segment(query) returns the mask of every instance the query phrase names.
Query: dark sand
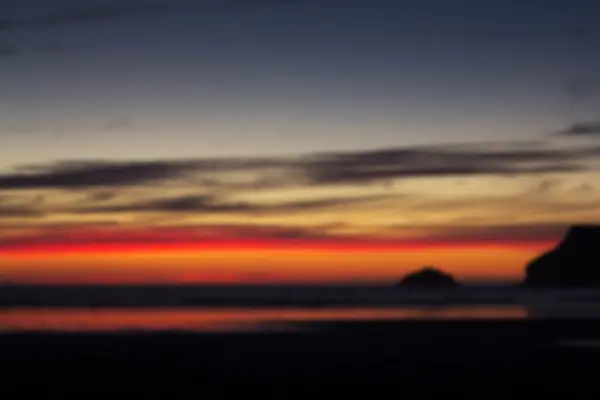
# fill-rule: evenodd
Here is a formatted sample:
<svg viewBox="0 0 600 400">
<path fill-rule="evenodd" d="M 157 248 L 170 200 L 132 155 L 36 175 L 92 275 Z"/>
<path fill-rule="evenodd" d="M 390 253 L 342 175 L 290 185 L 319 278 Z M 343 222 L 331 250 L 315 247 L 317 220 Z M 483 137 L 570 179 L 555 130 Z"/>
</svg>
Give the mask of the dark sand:
<svg viewBox="0 0 600 400">
<path fill-rule="evenodd" d="M 589 399 L 600 393 L 600 380 L 596 377 L 600 362 L 600 350 L 592 348 L 562 347 L 555 344 L 568 339 L 600 339 L 600 321 L 567 320 L 521 321 L 424 321 L 312 324 L 306 332 L 215 334 L 178 333 L 64 334 L 0 334 L 0 358 L 3 398 L 17 398 L 31 391 L 42 391 L 36 398 L 50 398 L 56 395 L 76 395 L 81 398 L 210 398 L 269 398 L 336 398 L 358 395 L 368 398 L 419 398 L 431 395 L 452 395 L 480 399 L 508 395 L 522 397 L 568 394 L 570 399 L 583 395 Z"/>
</svg>

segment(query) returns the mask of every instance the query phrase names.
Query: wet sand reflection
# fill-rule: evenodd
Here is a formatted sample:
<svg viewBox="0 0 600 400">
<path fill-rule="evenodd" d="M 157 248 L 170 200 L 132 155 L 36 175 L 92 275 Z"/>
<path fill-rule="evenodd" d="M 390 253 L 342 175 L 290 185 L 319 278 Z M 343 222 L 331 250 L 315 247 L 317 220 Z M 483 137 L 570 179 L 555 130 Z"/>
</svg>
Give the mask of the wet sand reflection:
<svg viewBox="0 0 600 400">
<path fill-rule="evenodd" d="M 295 329 L 294 324 L 303 322 L 338 321 L 408 320 L 413 319 L 522 319 L 527 318 L 527 311 L 521 306 L 473 306 L 469 307 L 411 308 L 322 308 L 317 309 L 297 308 L 241 309 L 207 308 L 191 309 L 155 308 L 57 309 L 13 309 L 0 311 L 0 331 L 52 331 L 65 332 L 148 331 L 181 330 L 207 332 L 244 331 L 264 331 L 280 329 Z"/>
</svg>

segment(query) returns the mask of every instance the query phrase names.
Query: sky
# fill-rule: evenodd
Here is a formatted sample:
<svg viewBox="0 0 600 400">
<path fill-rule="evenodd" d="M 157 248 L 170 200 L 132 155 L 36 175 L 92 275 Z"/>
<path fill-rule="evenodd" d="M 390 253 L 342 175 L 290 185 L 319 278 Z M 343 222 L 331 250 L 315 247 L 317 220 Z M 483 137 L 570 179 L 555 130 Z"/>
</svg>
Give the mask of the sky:
<svg viewBox="0 0 600 400">
<path fill-rule="evenodd" d="M 424 265 L 434 265 L 465 281 L 518 281 L 528 260 L 554 245 L 572 223 L 600 223 L 600 188 L 597 183 L 600 149 L 600 31 L 600 5 L 591 0 L 454 1 L 350 0 L 56 0 L 11 0 L 0 2 L 0 282 L 73 283 L 188 282 L 388 282 Z"/>
</svg>

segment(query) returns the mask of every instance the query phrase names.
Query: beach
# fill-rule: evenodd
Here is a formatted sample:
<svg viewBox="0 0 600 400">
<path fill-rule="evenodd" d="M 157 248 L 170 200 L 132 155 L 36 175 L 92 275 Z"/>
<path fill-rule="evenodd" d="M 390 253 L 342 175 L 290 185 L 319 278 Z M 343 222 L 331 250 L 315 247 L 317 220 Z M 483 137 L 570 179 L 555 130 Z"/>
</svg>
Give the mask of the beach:
<svg viewBox="0 0 600 400">
<path fill-rule="evenodd" d="M 600 352 L 592 346 L 577 347 L 577 341 L 589 345 L 600 339 L 600 321 L 587 319 L 506 320 L 374 321 L 304 322 L 301 329 L 290 331 L 218 333 L 165 332 L 63 333 L 59 332 L 5 333 L 0 336 L 1 369 L 4 393 L 22 396 L 28 391 L 42 389 L 47 395 L 76 396 L 126 396 L 158 398 L 245 396 L 257 394 L 265 398 L 295 398 L 343 396 L 360 394 L 397 396 L 410 393 L 420 396 L 457 394 L 469 397 L 522 394 L 526 391 L 543 396 L 552 393 L 585 394 L 589 396 L 598 391 L 598 385 L 586 376 L 597 370 Z"/>
<path fill-rule="evenodd" d="M 600 310 L 597 290 L 560 289 L 534 290 L 512 287 L 413 290 L 384 287 L 320 287 L 237 287 L 43 288 L 13 287 L 3 292 L 0 314 L 0 365 L 5 391 L 16 396 L 41 388 L 50 395 L 86 397 L 92 395 L 155 398 L 223 397 L 259 395 L 263 398 L 296 398 L 362 395 L 380 397 L 394 390 L 399 397 L 414 393 L 425 396 L 457 394 L 461 396 L 520 395 L 525 391 L 541 394 L 565 393 L 589 395 L 598 389 L 587 377 L 600 364 Z"/>
</svg>

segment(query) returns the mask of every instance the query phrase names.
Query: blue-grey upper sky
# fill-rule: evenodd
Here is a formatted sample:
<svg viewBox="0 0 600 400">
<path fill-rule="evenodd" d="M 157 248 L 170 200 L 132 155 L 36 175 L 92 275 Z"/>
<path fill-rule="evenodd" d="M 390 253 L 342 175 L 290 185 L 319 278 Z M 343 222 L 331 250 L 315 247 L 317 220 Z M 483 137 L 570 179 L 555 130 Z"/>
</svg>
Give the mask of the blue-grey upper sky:
<svg viewBox="0 0 600 400">
<path fill-rule="evenodd" d="M 597 133 L 599 69 L 600 5 L 596 1 L 570 0 L 473 1 L 393 0 L 118 0 L 8 0 L 0 3 L 0 167 L 68 159 L 143 159 L 237 155 L 251 156 L 353 150 L 450 143 L 537 140 L 565 128 L 588 138 Z"/>
</svg>

